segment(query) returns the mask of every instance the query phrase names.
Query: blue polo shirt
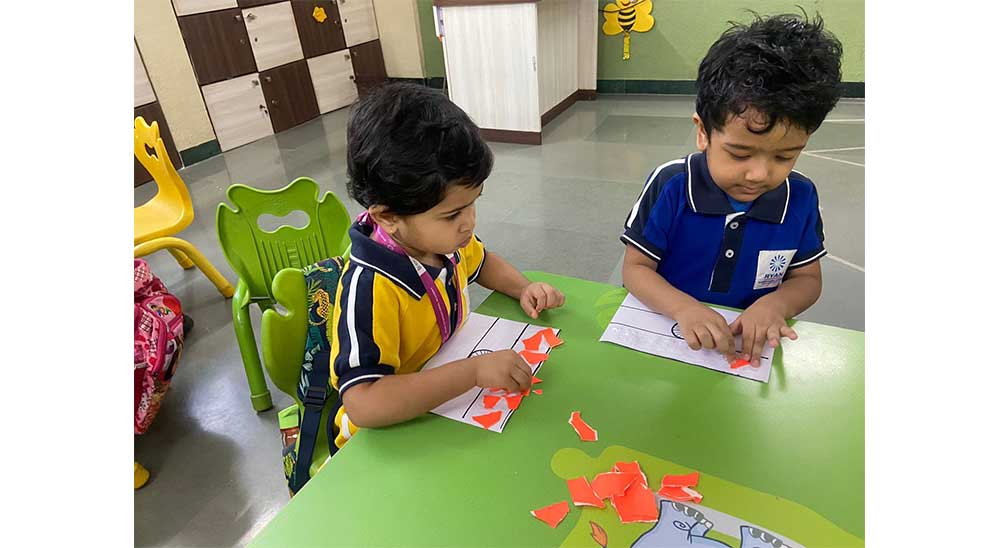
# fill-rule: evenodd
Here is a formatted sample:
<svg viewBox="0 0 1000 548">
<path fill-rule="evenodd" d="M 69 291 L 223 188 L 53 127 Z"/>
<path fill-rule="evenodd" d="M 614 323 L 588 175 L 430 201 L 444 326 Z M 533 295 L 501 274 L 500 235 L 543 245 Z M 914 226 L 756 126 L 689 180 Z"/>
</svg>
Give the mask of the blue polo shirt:
<svg viewBox="0 0 1000 548">
<path fill-rule="evenodd" d="M 657 272 L 673 286 L 700 301 L 745 309 L 762 296 L 775 290 L 790 270 L 812 263 L 825 255 L 823 228 L 815 184 L 796 170 L 778 187 L 760 196 L 744 211 L 737 211 L 727 196 L 711 178 L 704 153 L 697 153 L 659 166 L 650 176 L 627 218 L 621 240 L 657 262 Z"/>
</svg>

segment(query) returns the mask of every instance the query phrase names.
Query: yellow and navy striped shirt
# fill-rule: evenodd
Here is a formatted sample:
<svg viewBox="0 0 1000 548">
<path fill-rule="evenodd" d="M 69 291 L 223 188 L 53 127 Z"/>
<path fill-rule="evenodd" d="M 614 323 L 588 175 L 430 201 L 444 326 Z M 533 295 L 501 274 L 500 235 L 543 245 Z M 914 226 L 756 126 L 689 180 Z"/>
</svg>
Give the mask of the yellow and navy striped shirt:
<svg viewBox="0 0 1000 548">
<path fill-rule="evenodd" d="M 408 257 L 398 254 L 371 240 L 371 227 L 356 223 L 350 228 L 351 254 L 340 280 L 328 333 L 331 346 L 331 383 L 341 396 L 352 387 L 367 382 L 373 382 L 386 375 L 417 372 L 440 348 L 442 341 L 431 302 L 419 277 Z M 478 237 L 473 237 L 470 243 L 455 254 L 456 266 L 446 259 L 444 268 L 426 267 L 445 299 L 453 332 L 457 327 L 457 299 L 462 298 L 462 310 L 469 311 L 468 284 L 476 280 L 484 263 L 486 251 Z M 341 406 L 335 418 L 339 431 L 335 443 L 340 448 L 357 430 Z M 456 291 L 454 281 L 457 277 L 460 289 Z"/>
</svg>

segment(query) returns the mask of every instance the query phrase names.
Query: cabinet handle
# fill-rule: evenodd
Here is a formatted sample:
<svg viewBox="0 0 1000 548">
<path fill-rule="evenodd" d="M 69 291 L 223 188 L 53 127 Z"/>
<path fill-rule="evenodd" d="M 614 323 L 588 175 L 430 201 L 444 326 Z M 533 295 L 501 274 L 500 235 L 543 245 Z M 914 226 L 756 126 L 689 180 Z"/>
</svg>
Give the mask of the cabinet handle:
<svg viewBox="0 0 1000 548">
<path fill-rule="evenodd" d="M 240 37 L 239 42 L 241 45 L 245 45 L 246 44 L 246 40 L 241 38 Z"/>
<path fill-rule="evenodd" d="M 278 103 L 279 103 L 277 99 L 272 99 L 271 102 L 272 105 L 278 105 Z"/>
<path fill-rule="evenodd" d="M 253 13 L 249 13 L 246 15 L 247 21 L 253 21 L 257 18 L 256 17 Z"/>
<path fill-rule="evenodd" d="M 349 54 L 345 54 L 344 57 L 345 60 L 349 60 L 351 59 L 351 55 Z"/>
<path fill-rule="evenodd" d="M 251 84 L 254 86 L 259 86 L 260 84 L 259 80 L 255 79 L 251 81 Z"/>
<path fill-rule="evenodd" d="M 237 21 L 241 21 L 242 19 L 242 15 L 238 14 L 234 16 L 234 20 Z"/>
<path fill-rule="evenodd" d="M 349 74 L 349 79 L 352 81 L 356 80 L 355 79 L 355 75 L 351 74 L 350 76 Z"/>
<path fill-rule="evenodd" d="M 272 80 L 271 76 L 265 76 L 264 79 L 265 82 L 270 83 Z"/>
</svg>

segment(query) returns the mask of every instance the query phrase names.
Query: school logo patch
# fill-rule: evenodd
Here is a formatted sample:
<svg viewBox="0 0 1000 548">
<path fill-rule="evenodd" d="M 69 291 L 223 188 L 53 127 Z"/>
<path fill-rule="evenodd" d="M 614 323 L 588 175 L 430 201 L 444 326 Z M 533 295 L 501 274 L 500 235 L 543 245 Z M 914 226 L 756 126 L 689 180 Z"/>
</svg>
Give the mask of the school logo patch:
<svg viewBox="0 0 1000 548">
<path fill-rule="evenodd" d="M 777 287 L 781 282 L 794 255 L 797 250 L 763 250 L 759 252 L 755 281 L 753 288 L 755 290 Z"/>
</svg>

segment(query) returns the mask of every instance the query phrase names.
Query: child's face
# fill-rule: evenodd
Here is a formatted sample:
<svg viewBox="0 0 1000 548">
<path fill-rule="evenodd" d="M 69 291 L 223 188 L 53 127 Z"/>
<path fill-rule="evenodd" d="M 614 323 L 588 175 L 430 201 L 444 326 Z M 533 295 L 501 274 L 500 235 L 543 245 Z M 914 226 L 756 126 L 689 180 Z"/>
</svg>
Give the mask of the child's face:
<svg viewBox="0 0 1000 548">
<path fill-rule="evenodd" d="M 743 202 L 751 202 L 762 194 L 779 186 L 786 179 L 809 138 L 809 134 L 799 127 L 779 122 L 767 134 L 755 134 L 746 127 L 757 128 L 765 126 L 759 114 L 752 109 L 748 109 L 741 117 L 731 117 L 724 127 L 713 131 L 710 142 L 700 118 L 696 113 L 693 117 L 697 130 L 697 147 L 705 153 L 710 173 L 716 184 L 733 199 Z"/>
<path fill-rule="evenodd" d="M 476 187 L 469 187 L 458 184 L 448 186 L 444 199 L 433 208 L 420 214 L 406 216 L 376 215 L 376 220 L 413 256 L 419 260 L 430 256 L 450 254 L 467 245 L 471 240 L 476 223 L 476 211 L 475 202 L 483 192 L 483 185 Z"/>
</svg>

